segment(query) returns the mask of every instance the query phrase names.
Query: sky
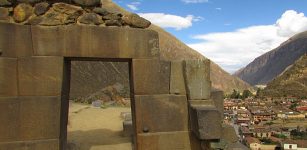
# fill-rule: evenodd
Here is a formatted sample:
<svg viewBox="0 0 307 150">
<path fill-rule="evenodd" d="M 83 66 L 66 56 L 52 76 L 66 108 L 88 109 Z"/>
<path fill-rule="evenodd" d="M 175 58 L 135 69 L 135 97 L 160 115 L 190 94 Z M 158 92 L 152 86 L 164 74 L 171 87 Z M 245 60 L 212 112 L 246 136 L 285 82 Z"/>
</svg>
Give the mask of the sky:
<svg viewBox="0 0 307 150">
<path fill-rule="evenodd" d="M 225 70 L 232 73 L 245 66 L 259 56 L 277 47 L 292 36 L 296 34 L 307 30 L 307 0 L 112 0 L 129 11 L 136 13 L 168 31 L 189 46 L 221 66 Z"/>
</svg>

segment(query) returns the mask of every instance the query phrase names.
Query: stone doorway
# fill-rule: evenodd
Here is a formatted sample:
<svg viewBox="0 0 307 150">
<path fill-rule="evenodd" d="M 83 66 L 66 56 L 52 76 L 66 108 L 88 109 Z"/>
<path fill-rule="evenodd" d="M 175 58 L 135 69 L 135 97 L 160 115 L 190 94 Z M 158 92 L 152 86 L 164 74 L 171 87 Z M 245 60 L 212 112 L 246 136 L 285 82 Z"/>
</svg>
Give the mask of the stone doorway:
<svg viewBox="0 0 307 150">
<path fill-rule="evenodd" d="M 135 127 L 131 125 L 135 125 L 135 110 L 133 84 L 131 69 L 132 59 L 88 58 L 84 58 L 64 57 L 64 64 L 61 103 L 61 127 L 60 140 L 61 150 L 96 150 L 101 149 L 124 150 L 129 150 L 134 149 L 133 141 L 136 141 L 133 136 Z M 74 102 L 70 101 L 76 97 L 69 96 L 81 92 L 71 86 L 77 86 L 70 80 L 74 80 L 76 71 L 71 67 L 85 63 L 92 65 L 95 63 L 119 63 L 127 69 L 127 74 L 129 82 L 128 84 L 129 88 L 130 105 L 125 107 L 119 104 L 114 107 L 102 105 L 103 109 L 96 106 L 93 106 L 88 97 L 83 98 L 89 101 L 83 102 L 89 104 L 81 104 L 81 100 L 76 100 L 79 102 Z M 131 112 L 131 120 L 126 116 L 126 112 Z"/>
</svg>

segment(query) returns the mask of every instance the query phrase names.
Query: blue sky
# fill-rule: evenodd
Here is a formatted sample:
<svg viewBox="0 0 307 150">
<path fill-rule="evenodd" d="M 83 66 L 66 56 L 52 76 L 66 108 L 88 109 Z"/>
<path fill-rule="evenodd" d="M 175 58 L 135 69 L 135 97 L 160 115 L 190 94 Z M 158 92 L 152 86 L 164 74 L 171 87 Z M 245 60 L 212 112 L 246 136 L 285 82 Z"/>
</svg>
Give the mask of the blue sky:
<svg viewBox="0 0 307 150">
<path fill-rule="evenodd" d="M 128 10 L 137 13 L 141 16 L 162 27 L 174 35 L 189 46 L 193 48 L 220 65 L 222 68 L 231 73 L 243 67 L 260 55 L 276 47 L 290 37 L 297 33 L 307 30 L 307 17 L 305 17 L 307 10 L 307 0 L 162 0 L 112 0 L 116 3 Z"/>
</svg>

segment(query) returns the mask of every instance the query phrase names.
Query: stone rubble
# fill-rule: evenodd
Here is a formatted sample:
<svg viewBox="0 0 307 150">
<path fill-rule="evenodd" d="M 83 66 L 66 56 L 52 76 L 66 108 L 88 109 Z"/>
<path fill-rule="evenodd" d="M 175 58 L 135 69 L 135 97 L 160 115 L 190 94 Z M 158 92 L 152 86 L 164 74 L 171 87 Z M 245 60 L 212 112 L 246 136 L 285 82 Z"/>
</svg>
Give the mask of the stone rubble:
<svg viewBox="0 0 307 150">
<path fill-rule="evenodd" d="M 136 14 L 122 14 L 119 12 L 109 10 L 101 5 L 100 0 L 73 0 L 73 4 L 63 3 L 64 2 L 55 3 L 50 1 L 34 0 L 17 0 L 17 4 L 14 5 L 13 1 L 7 0 L 0 0 L 0 22 L 7 22 L 25 25 L 53 26 L 74 24 L 85 25 L 110 26 L 114 26 L 121 27 L 128 26 L 134 28 L 148 28 L 152 23 Z"/>
</svg>

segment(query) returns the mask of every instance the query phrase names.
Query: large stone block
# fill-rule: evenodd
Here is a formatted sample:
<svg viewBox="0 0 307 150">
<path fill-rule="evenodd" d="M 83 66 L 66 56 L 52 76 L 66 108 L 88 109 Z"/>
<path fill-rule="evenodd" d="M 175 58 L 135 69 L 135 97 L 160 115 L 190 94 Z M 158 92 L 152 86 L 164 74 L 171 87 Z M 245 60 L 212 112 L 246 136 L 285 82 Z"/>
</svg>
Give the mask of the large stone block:
<svg viewBox="0 0 307 150">
<path fill-rule="evenodd" d="M 222 119 L 223 118 L 224 112 L 224 92 L 219 90 L 212 90 L 211 93 L 211 98 L 214 102 L 215 105 L 217 109 L 221 114 Z"/>
<path fill-rule="evenodd" d="M 221 138 L 222 130 L 221 121 L 221 116 L 218 110 L 213 106 L 193 106 L 191 107 L 190 108 L 190 119 L 191 129 L 196 136 L 201 140 L 208 140 L 215 139 L 219 139 Z"/>
<path fill-rule="evenodd" d="M 189 100 L 189 102 L 190 106 L 195 107 L 202 106 L 206 106 L 204 107 L 209 106 L 215 107 L 213 106 L 215 106 L 214 102 L 210 99 L 211 100 Z"/>
<path fill-rule="evenodd" d="M 191 150 L 189 138 L 189 132 L 164 132 L 162 133 L 150 133 L 138 134 L 138 143 L 137 141 L 138 150 Z"/>
<path fill-rule="evenodd" d="M 211 88 L 210 73 L 210 60 L 206 59 L 202 59 L 204 60 L 185 60 L 184 63 L 184 74 L 187 92 L 188 98 L 190 100 L 194 100 L 209 99 L 210 97 Z"/>
<path fill-rule="evenodd" d="M 21 97 L 19 98 L 20 102 L 20 139 L 23 140 L 27 140 L 50 139 L 54 139 L 59 138 L 60 132 L 60 109 L 61 105 L 60 101 L 61 101 L 60 97 L 44 97 L 36 96 L 34 97 Z"/>
<path fill-rule="evenodd" d="M 17 97 L 6 97 L 8 98 L 3 97 L 1 98 L 0 99 L 0 143 L 2 142 L 13 141 L 18 140 L 19 132 L 19 113 L 20 115 L 19 109 L 20 107 L 19 102 Z"/>
<path fill-rule="evenodd" d="M 172 61 L 171 64 L 171 71 L 170 88 L 170 93 L 172 94 L 176 94 L 185 95 L 186 93 L 185 85 L 184 81 L 183 72 L 183 65 L 182 61 Z"/>
<path fill-rule="evenodd" d="M 30 141 L 14 142 L 4 143 L 0 143 L 0 150 L 59 150 L 59 140 L 57 139 L 52 139 L 48 140 L 40 140 Z"/>
<path fill-rule="evenodd" d="M 159 56 L 159 42 L 158 35 L 155 31 L 138 29 L 122 28 L 101 27 L 93 26 L 69 25 L 70 26 L 46 27 L 36 26 L 32 26 L 32 31 L 34 54 L 38 56 L 62 56 L 85 57 L 115 58 L 151 58 Z"/>
<path fill-rule="evenodd" d="M 135 95 L 135 99 L 136 119 L 137 133 L 149 132 L 152 133 L 159 132 L 182 131 L 188 131 L 188 116 L 187 101 L 186 96 L 178 95 L 156 95 L 148 96 Z"/>
<path fill-rule="evenodd" d="M 62 81 L 63 71 L 63 57 L 31 57 L 27 58 L 19 58 L 18 61 L 18 75 L 19 83 L 18 81 L 19 89 L 19 95 L 22 96 L 57 96 L 61 94 Z"/>
<path fill-rule="evenodd" d="M 170 78 L 170 62 L 162 61 L 160 61 L 156 59 L 133 59 L 132 65 L 133 71 L 134 93 L 136 95 L 145 95 L 164 94 L 169 94 Z"/>
<path fill-rule="evenodd" d="M 31 30 L 30 26 L 24 25 L 20 25 L 9 23 L 1 23 L 0 21 L 0 48 L 2 51 L 2 56 L 9 57 L 20 57 L 31 56 L 33 51 L 32 46 Z"/>
<path fill-rule="evenodd" d="M 17 59 L 13 58 L 6 58 L 0 57 L 0 97 L 4 96 L 16 96 L 18 95 L 17 86 Z"/>
</svg>

